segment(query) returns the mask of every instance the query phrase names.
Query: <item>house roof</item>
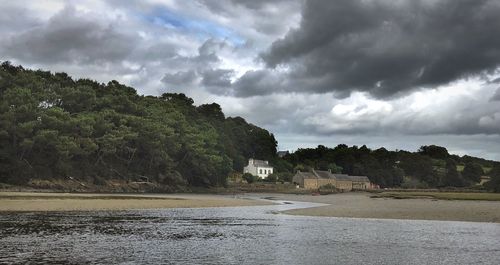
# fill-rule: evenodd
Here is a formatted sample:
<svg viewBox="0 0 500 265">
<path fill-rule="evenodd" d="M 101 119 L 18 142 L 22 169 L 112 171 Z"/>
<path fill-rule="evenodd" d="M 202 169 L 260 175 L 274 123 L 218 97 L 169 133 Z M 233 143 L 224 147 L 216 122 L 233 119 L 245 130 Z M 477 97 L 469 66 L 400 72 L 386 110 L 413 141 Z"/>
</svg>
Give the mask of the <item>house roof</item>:
<svg viewBox="0 0 500 265">
<path fill-rule="evenodd" d="M 317 179 L 318 177 L 314 174 L 311 172 L 304 172 L 298 171 L 296 174 L 296 176 L 301 177 L 305 179 Z"/>
<path fill-rule="evenodd" d="M 351 180 L 350 176 L 349 176 L 346 174 L 331 174 L 338 180 Z"/>
<path fill-rule="evenodd" d="M 305 179 L 334 179 L 344 181 L 370 182 L 369 181 L 369 179 L 365 176 L 350 176 L 346 174 L 332 174 L 332 173 L 328 171 L 313 170 L 310 172 L 304 172 L 298 171 L 295 176 L 301 177 Z"/>
<path fill-rule="evenodd" d="M 272 168 L 272 166 L 268 164 L 268 161 L 253 159 L 253 165 L 257 167 L 263 167 Z"/>
<path fill-rule="evenodd" d="M 348 176 L 350 177 L 352 181 L 363 182 L 369 182 L 371 181 L 367 178 L 369 177 L 363 176 Z"/>
<path fill-rule="evenodd" d="M 313 170 L 313 173 L 318 177 L 316 178 L 323 179 L 333 179 L 335 178 L 333 174 L 332 174 L 328 171 Z"/>
</svg>

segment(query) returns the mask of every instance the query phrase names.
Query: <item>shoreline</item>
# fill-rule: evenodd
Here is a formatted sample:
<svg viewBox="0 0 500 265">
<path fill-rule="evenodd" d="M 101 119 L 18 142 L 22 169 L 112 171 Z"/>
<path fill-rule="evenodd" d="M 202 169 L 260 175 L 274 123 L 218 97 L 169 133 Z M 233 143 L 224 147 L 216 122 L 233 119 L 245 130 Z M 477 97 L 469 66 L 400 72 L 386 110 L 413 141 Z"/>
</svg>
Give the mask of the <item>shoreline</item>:
<svg viewBox="0 0 500 265">
<path fill-rule="evenodd" d="M 357 192 L 317 196 L 274 194 L 273 198 L 279 200 L 301 201 L 306 202 L 323 203 L 329 205 L 316 207 L 282 211 L 283 214 L 304 216 L 327 217 L 364 218 L 383 219 L 422 220 L 457 221 L 500 223 L 500 201 L 482 201 L 460 200 L 443 200 L 423 198 L 402 199 L 386 198 L 371 198 L 369 193 Z"/>
<path fill-rule="evenodd" d="M 0 214 L 8 212 L 37 212 L 60 211 L 104 211 L 127 210 L 150 209 L 179 208 L 231 207 L 244 206 L 250 206 L 271 205 L 273 203 L 260 200 L 236 197 L 232 198 L 228 196 L 220 195 L 194 194 L 109 194 L 87 193 L 46 193 L 24 192 L 0 192 Z"/>
<path fill-rule="evenodd" d="M 355 192 L 315 196 L 299 194 L 267 193 L 249 193 L 234 195 L 206 194 L 125 194 L 91 193 L 51 193 L 29 192 L 0 192 L 0 214 L 12 212 L 82 211 L 111 211 L 149 209 L 189 208 L 258 206 L 273 205 L 273 200 L 318 203 L 325 204 L 322 206 L 281 211 L 282 214 L 304 216 L 385 219 L 423 220 L 459 221 L 500 223 L 500 201 L 454 200 L 441 200 L 430 198 L 397 199 L 390 197 L 373 197 L 373 194 L 364 192 Z"/>
</svg>

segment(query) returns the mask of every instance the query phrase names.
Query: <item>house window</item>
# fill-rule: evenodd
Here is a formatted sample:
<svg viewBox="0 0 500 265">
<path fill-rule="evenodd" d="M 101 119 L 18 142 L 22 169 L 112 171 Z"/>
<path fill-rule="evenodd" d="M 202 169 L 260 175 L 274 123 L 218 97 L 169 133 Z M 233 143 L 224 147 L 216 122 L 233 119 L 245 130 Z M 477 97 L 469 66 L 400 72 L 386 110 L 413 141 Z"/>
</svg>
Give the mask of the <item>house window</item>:
<svg viewBox="0 0 500 265">
<path fill-rule="evenodd" d="M 259 169 L 259 174 L 262 174 L 262 169 Z"/>
</svg>

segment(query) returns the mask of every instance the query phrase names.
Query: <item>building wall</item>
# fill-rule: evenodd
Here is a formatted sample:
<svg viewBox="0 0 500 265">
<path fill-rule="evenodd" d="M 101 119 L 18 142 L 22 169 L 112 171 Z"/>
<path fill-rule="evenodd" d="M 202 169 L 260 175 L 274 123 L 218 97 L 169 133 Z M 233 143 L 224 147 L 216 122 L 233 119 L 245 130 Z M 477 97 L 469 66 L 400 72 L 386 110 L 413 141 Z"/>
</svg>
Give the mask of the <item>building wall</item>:
<svg viewBox="0 0 500 265">
<path fill-rule="evenodd" d="M 342 190 L 347 191 L 351 191 L 353 187 L 353 182 L 349 180 L 337 180 L 336 183 L 336 188 Z"/>
<path fill-rule="evenodd" d="M 317 179 L 304 179 L 303 182 L 303 188 L 308 189 L 317 189 L 319 188 Z"/>
<path fill-rule="evenodd" d="M 243 172 L 244 173 L 249 173 L 255 176 L 256 176 L 260 177 L 264 179 L 268 177 L 269 175 L 273 173 L 273 168 L 271 167 L 257 167 L 252 164 L 254 163 L 249 163 L 249 165 L 244 167 Z"/>
<path fill-rule="evenodd" d="M 257 176 L 258 176 L 264 179 L 268 177 L 269 175 L 273 173 L 273 168 L 269 167 L 256 167 L 256 172 Z"/>
<path fill-rule="evenodd" d="M 303 188 L 304 186 L 304 180 L 298 173 L 294 175 L 292 179 L 292 183 L 296 184 L 297 185 L 298 185 Z"/>
<path fill-rule="evenodd" d="M 336 186 L 336 180 L 334 179 L 318 179 L 317 182 L 318 180 L 318 185 L 319 187 L 324 186 L 330 184 L 334 186 Z"/>
<path fill-rule="evenodd" d="M 370 182 L 360 181 L 353 181 L 352 184 L 352 189 L 364 190 L 372 188 L 371 187 Z"/>
<path fill-rule="evenodd" d="M 257 176 L 257 168 L 252 164 L 248 164 L 250 165 L 245 166 L 243 172 L 244 173 L 249 173 L 255 176 Z"/>
</svg>

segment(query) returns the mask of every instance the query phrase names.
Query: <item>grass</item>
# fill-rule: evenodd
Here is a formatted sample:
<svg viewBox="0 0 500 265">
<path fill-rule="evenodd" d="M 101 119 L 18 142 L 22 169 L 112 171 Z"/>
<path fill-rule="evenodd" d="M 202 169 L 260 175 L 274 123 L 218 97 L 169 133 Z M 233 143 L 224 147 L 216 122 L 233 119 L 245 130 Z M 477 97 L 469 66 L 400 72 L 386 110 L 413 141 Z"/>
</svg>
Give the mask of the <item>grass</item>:
<svg viewBox="0 0 500 265">
<path fill-rule="evenodd" d="M 374 198 L 383 198 L 406 199 L 413 199 L 426 198 L 444 200 L 473 200 L 496 201 L 500 201 L 500 193 L 485 193 L 463 192 L 382 192 L 382 193 L 372 196 Z"/>
</svg>

